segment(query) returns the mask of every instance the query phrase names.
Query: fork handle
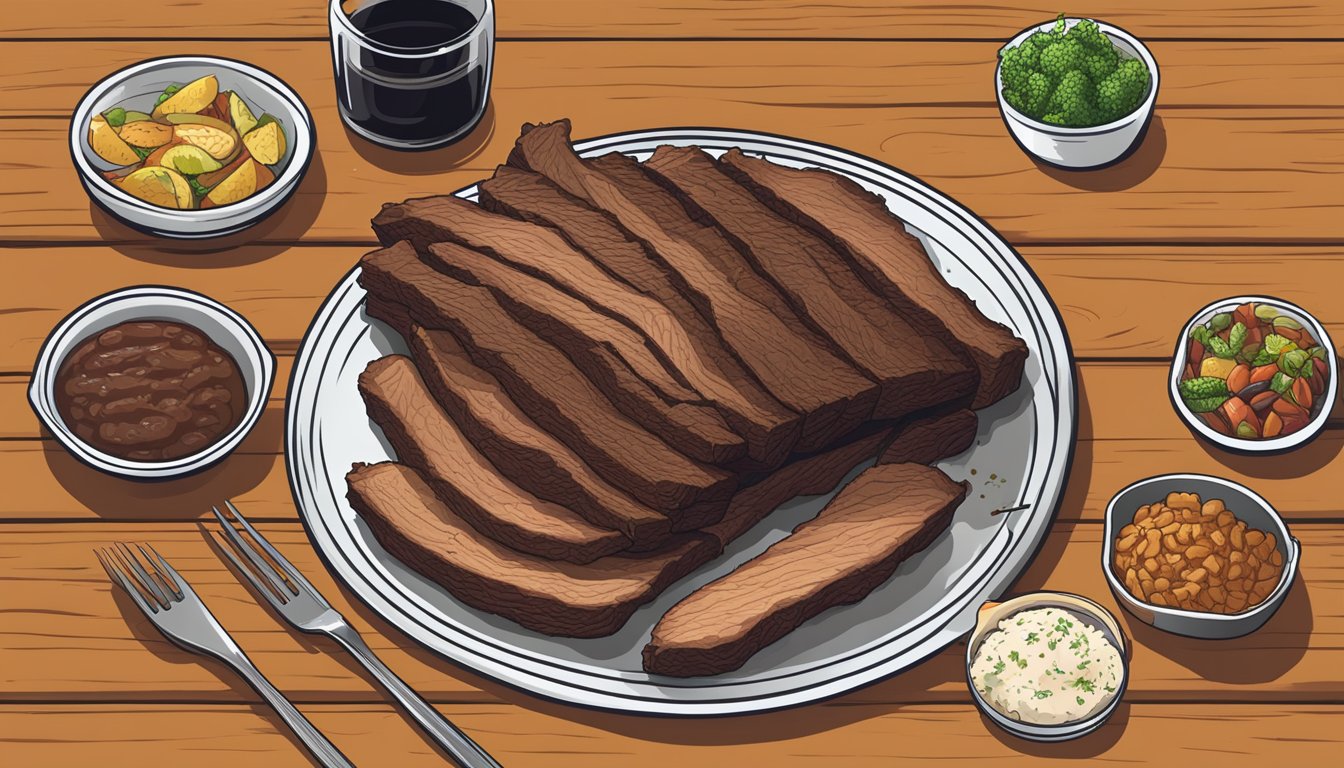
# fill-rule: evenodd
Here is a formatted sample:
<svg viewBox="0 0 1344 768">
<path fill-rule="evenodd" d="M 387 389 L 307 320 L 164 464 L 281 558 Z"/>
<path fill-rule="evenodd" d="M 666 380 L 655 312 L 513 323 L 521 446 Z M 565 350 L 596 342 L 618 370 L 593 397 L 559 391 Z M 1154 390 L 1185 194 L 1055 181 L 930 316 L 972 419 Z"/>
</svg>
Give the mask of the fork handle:
<svg viewBox="0 0 1344 768">
<path fill-rule="evenodd" d="M 234 647 L 222 649 L 217 655 L 236 670 L 274 709 L 324 768 L 354 768 L 353 764 L 278 690 L 269 681 L 237 646 L 230 643 Z"/>
<path fill-rule="evenodd" d="M 356 631 L 347 624 L 342 623 L 331 630 L 330 634 L 363 665 L 411 716 L 420 727 L 428 734 L 463 768 L 501 768 L 503 767 L 469 737 L 447 720 L 386 666 L 368 647 Z"/>
</svg>

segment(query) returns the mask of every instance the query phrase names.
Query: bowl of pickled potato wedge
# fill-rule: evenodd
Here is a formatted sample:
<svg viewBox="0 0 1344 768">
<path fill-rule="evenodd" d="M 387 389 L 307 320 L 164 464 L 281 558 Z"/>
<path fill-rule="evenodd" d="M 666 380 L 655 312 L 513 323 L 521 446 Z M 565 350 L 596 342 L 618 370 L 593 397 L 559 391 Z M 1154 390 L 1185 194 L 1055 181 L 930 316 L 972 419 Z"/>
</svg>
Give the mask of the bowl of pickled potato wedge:
<svg viewBox="0 0 1344 768">
<path fill-rule="evenodd" d="M 70 134 L 72 158 L 86 191 L 99 206 L 134 228 L 162 237 L 197 239 L 225 236 L 252 226 L 282 206 L 297 187 L 309 166 L 314 148 L 313 120 L 307 108 L 290 87 L 268 72 L 248 64 L 223 58 L 185 56 L 147 60 L 112 74 L 91 88 L 75 109 Z"/>
<path fill-rule="evenodd" d="M 1294 582 L 1302 549 L 1276 510 L 1264 499 L 1246 487 L 1228 480 L 1199 474 L 1169 474 L 1139 481 L 1116 493 L 1105 511 L 1102 561 L 1107 581 L 1118 602 L 1131 614 L 1161 630 L 1192 637 L 1218 639 L 1239 637 L 1259 629 L 1280 607 Z"/>
</svg>

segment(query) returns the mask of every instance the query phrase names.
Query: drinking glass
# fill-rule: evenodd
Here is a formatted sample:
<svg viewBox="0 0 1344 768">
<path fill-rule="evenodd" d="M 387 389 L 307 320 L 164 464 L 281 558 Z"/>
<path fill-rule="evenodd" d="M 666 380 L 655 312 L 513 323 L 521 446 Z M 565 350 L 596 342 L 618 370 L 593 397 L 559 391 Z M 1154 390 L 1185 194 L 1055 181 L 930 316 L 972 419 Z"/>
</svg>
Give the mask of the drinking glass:
<svg viewBox="0 0 1344 768">
<path fill-rule="evenodd" d="M 341 117 L 350 130 L 372 142 L 395 149 L 420 150 L 444 146 L 466 135 L 483 116 L 488 99 L 494 44 L 494 10 L 492 0 L 330 0 L 329 20 L 337 95 Z"/>
</svg>

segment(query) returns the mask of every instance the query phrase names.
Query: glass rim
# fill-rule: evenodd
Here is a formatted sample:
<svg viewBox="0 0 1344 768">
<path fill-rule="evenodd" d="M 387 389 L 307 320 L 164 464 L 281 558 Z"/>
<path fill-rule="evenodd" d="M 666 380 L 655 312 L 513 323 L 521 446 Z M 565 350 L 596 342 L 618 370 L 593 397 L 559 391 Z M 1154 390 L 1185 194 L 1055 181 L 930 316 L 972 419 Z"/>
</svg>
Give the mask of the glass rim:
<svg viewBox="0 0 1344 768">
<path fill-rule="evenodd" d="M 405 47 L 386 44 L 371 38 L 353 24 L 342 7 L 343 0 L 329 0 L 329 22 L 338 23 L 346 31 L 362 46 L 392 55 L 413 58 L 433 56 L 463 47 L 473 39 L 493 13 L 493 0 L 482 0 L 484 11 L 471 27 L 453 39 L 441 45 L 416 47 Z M 442 0 L 448 2 L 452 0 Z"/>
</svg>

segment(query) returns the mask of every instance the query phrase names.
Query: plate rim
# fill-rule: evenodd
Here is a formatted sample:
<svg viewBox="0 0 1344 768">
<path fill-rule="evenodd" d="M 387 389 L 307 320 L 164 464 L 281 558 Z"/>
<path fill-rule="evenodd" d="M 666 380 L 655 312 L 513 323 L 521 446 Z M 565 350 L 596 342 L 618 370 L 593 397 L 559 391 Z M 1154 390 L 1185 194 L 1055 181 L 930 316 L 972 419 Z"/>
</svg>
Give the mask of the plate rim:
<svg viewBox="0 0 1344 768">
<path fill-rule="evenodd" d="M 1038 514 L 1042 522 L 1021 532 L 1036 539 L 1027 546 L 1011 541 L 1015 535 L 1008 527 L 1010 541 L 1000 557 L 1016 557 L 1014 564 L 996 563 L 961 599 L 971 596 L 970 604 L 945 606 L 915 628 L 928 630 L 923 637 L 899 653 L 870 658 L 878 648 L 850 652 L 842 661 L 812 663 L 799 674 L 816 675 L 827 666 L 862 659 L 864 664 L 817 683 L 744 698 L 712 699 L 672 699 L 638 694 L 643 681 L 603 680 L 597 682 L 628 686 L 629 690 L 594 690 L 518 667 L 518 661 L 491 658 L 433 631 L 367 580 L 347 578 L 342 564 L 329 557 L 310 516 L 321 515 L 305 509 L 292 448 L 303 440 L 295 435 L 294 386 L 313 361 L 314 332 L 334 318 L 328 316 L 345 300 L 359 268 L 357 263 L 333 286 L 302 338 L 290 378 L 285 407 L 285 459 L 290 488 L 306 535 L 328 569 L 369 609 L 431 652 L 462 668 L 531 695 L 584 708 L 646 715 L 709 716 L 771 711 L 825 700 L 879 681 L 926 661 L 970 630 L 971 626 L 948 629 L 974 615 L 975 595 L 989 590 L 986 599 L 1006 592 L 1037 557 L 1055 519 L 1074 460 L 1078 420 L 1075 358 L 1059 308 L 1025 259 L 983 219 L 930 184 L 878 160 L 833 145 L 759 131 L 705 127 L 673 127 L 613 133 L 573 142 L 576 152 L 593 157 L 603 150 L 636 153 L 647 150 L 628 148 L 641 143 L 695 140 L 733 145 L 763 143 L 860 168 L 904 190 L 886 189 L 933 213 L 949 214 L 962 220 L 946 222 L 964 235 L 967 224 L 989 248 L 986 252 L 1005 280 L 1016 280 L 1028 295 L 1027 308 L 1041 348 L 1059 347 L 1042 366 L 1042 380 L 1049 388 L 1060 431 L 1050 449 L 1059 456 L 1045 465 L 1041 497 L 1054 495 L 1047 514 Z M 589 677 L 588 663 L 563 666 L 569 677 Z M 452 193 L 474 201 L 478 187 L 477 182 Z M 427 633 L 455 647 L 461 659 L 421 635 Z M 480 642 L 469 630 L 453 627 L 474 645 Z M 720 689 L 719 685 L 689 687 L 702 693 Z M 526 663 L 534 663 L 529 651 L 516 649 Z M 1059 475 L 1052 493 L 1050 477 L 1057 467 Z M 769 684 L 770 679 L 729 682 Z M 855 175 L 828 168 L 857 181 Z M 927 199 L 914 199 L 907 193 L 918 193 Z M 660 681 L 653 684 L 661 690 L 669 686 Z"/>
</svg>

